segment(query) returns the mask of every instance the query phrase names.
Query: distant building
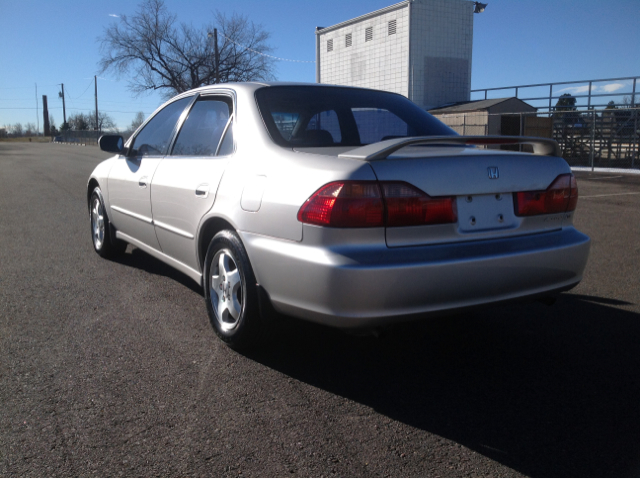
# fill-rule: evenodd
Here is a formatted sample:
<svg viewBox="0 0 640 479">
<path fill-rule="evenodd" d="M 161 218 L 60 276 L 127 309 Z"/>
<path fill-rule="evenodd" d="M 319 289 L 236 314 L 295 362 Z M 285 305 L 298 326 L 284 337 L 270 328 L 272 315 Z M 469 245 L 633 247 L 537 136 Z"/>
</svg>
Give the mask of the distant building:
<svg viewBox="0 0 640 479">
<path fill-rule="evenodd" d="M 316 81 L 320 83 L 337 84 L 381 89 L 402 94 L 426 109 L 470 99 L 474 3 L 466 0 L 406 0 L 380 10 L 329 27 L 316 29 Z"/>
<path fill-rule="evenodd" d="M 537 117 L 537 108 L 515 97 L 481 100 L 458 103 L 428 111 L 441 121 L 449 126 L 461 135 L 496 135 L 517 136 L 552 137 L 553 118 L 547 117 Z M 509 149 L 513 147 L 502 147 L 502 149 Z"/>
</svg>

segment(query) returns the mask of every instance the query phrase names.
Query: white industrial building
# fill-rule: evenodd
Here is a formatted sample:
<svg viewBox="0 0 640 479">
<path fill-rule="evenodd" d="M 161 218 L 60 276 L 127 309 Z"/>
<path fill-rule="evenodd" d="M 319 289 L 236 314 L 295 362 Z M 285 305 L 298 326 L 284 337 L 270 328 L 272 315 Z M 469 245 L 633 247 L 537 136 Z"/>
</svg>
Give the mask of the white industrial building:
<svg viewBox="0 0 640 479">
<path fill-rule="evenodd" d="M 465 0 L 407 0 L 330 27 L 316 29 L 316 79 L 317 83 L 336 84 L 381 89 L 402 94 L 424 108 L 429 109 L 448 104 L 470 100 L 474 2 Z"/>
</svg>

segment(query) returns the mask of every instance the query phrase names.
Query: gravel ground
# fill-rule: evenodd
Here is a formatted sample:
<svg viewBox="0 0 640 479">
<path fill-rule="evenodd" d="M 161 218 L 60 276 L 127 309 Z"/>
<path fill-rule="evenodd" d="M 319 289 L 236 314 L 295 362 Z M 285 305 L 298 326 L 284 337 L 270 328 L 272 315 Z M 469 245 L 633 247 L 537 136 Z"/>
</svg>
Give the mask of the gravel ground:
<svg viewBox="0 0 640 479">
<path fill-rule="evenodd" d="M 102 260 L 91 249 L 85 185 L 92 168 L 107 155 L 92 147 L 43 144 L 0 143 L 0 476 L 636 476 L 640 475 L 640 241 L 640 176 L 579 173 L 580 198 L 576 226 L 593 238 L 591 257 L 582 283 L 550 307 L 537 303 L 502 306 L 467 314 L 406 325 L 381 338 L 350 336 L 335 330 L 278 317 L 276 340 L 248 357 L 235 353 L 218 342 L 209 324 L 202 294 L 192 281 L 132 246 L 119 261 Z"/>
</svg>

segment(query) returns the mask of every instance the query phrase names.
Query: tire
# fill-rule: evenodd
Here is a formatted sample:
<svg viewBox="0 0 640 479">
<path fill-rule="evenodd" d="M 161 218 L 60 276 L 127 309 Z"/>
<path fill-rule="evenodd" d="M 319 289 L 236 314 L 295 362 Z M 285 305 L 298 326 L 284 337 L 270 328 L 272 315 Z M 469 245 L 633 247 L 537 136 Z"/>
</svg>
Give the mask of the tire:
<svg viewBox="0 0 640 479">
<path fill-rule="evenodd" d="M 215 235 L 211 241 L 205 258 L 204 279 L 204 290 L 207 309 L 211 323 L 218 337 L 234 350 L 245 350 L 256 345 L 263 332 L 264 326 L 259 313 L 259 303 L 257 283 L 244 246 L 236 233 L 229 230 L 224 230 Z"/>
<path fill-rule="evenodd" d="M 103 197 L 100 188 L 96 187 L 92 193 L 89 205 L 89 212 L 92 242 L 95 250 L 101 257 L 106 258 L 113 257 L 123 253 L 127 247 L 127 243 L 120 240 L 113 240 L 111 226 L 106 213 Z"/>
</svg>

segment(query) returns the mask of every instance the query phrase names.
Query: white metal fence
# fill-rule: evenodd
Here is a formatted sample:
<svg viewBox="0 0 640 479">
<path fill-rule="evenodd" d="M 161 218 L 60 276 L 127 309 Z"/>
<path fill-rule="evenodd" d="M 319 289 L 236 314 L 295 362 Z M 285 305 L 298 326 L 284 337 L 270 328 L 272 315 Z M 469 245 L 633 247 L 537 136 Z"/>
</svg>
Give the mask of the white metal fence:
<svg viewBox="0 0 640 479">
<path fill-rule="evenodd" d="M 612 109 L 580 111 L 574 110 L 545 113 L 511 113 L 489 114 L 485 112 L 473 112 L 437 115 L 438 118 L 462 135 L 498 135 L 543 137 L 555 139 L 562 148 L 562 155 L 571 166 L 619 168 L 640 168 L 639 154 L 640 140 L 640 108 L 620 108 Z M 503 146 L 502 149 L 514 149 L 513 146 Z M 514 147 L 526 151 L 526 147 Z"/>
<path fill-rule="evenodd" d="M 569 97 L 578 109 L 605 108 L 611 101 L 619 106 L 623 105 L 639 107 L 640 103 L 640 81 L 640 76 L 611 78 L 521 85 L 471 90 L 471 99 L 476 100 L 509 97 L 515 97 L 541 110 L 553 111 L 558 101 L 564 97 Z"/>
</svg>

